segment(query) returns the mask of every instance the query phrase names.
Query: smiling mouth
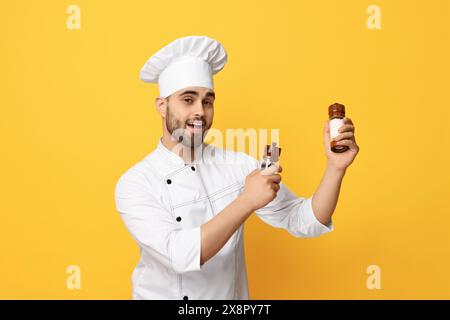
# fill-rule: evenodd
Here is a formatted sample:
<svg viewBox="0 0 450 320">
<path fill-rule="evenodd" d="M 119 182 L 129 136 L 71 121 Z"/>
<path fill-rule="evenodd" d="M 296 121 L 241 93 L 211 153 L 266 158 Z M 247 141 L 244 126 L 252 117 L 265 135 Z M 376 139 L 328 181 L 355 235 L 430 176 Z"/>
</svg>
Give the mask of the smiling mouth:
<svg viewBox="0 0 450 320">
<path fill-rule="evenodd" d="M 203 125 L 203 121 L 199 120 L 192 120 L 187 122 L 187 127 L 191 128 L 194 131 L 202 131 Z"/>
</svg>

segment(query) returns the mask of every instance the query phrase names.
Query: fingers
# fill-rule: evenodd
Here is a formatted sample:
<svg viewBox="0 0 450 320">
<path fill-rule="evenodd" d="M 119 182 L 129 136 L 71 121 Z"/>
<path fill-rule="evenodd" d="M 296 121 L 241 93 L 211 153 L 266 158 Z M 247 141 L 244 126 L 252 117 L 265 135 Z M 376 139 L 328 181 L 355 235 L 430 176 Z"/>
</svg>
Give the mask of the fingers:
<svg viewBox="0 0 450 320">
<path fill-rule="evenodd" d="M 278 173 L 282 172 L 282 168 L 279 164 L 274 164 L 269 167 L 265 169 L 260 171 L 260 174 L 265 178 L 267 182 L 267 186 L 271 188 L 276 192 L 280 189 L 279 185 L 282 179 L 281 175 Z"/>
<path fill-rule="evenodd" d="M 267 180 L 272 183 L 276 183 L 278 184 L 280 183 L 282 179 L 280 174 L 274 173 L 276 174 L 274 174 L 267 176 Z"/>
<path fill-rule="evenodd" d="M 345 124 L 341 126 L 338 131 L 339 133 L 346 132 L 354 132 L 355 130 L 355 129 L 354 125 L 350 124 Z"/>
<path fill-rule="evenodd" d="M 279 191 L 280 187 L 280 185 L 276 183 L 273 183 L 272 185 L 272 189 L 277 192 Z"/>
<path fill-rule="evenodd" d="M 355 130 L 355 126 L 353 124 L 352 120 L 349 118 L 345 117 L 344 120 L 344 125 L 341 126 L 338 131 L 340 134 L 334 138 L 332 139 L 335 141 L 346 141 L 348 142 L 338 143 L 336 144 L 340 145 L 345 145 L 352 146 L 352 144 L 356 144 L 355 136 L 354 134 Z"/>
<path fill-rule="evenodd" d="M 354 133 L 352 132 L 345 132 L 340 134 L 334 138 L 333 139 L 334 141 L 338 141 L 348 139 L 353 140 L 354 138 Z"/>
<path fill-rule="evenodd" d="M 336 145 L 343 145 L 347 146 L 352 150 L 359 150 L 359 148 L 356 143 L 355 141 L 346 139 L 347 140 L 342 140 L 337 142 Z"/>
<path fill-rule="evenodd" d="M 278 165 L 278 164 L 274 164 L 269 167 L 264 169 L 261 171 L 261 175 L 270 175 L 281 172 L 282 170 L 281 166 Z"/>
<path fill-rule="evenodd" d="M 353 124 L 352 120 L 350 118 L 346 117 L 344 117 L 343 120 L 344 124 Z"/>
</svg>

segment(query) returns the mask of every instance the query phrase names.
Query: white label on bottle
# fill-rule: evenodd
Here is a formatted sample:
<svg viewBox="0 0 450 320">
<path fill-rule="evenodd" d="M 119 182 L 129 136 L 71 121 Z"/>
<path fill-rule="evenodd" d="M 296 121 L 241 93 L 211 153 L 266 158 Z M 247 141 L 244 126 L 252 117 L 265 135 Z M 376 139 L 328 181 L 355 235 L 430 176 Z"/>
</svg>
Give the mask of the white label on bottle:
<svg viewBox="0 0 450 320">
<path fill-rule="evenodd" d="M 337 118 L 335 118 L 329 121 L 330 125 L 330 138 L 332 139 L 339 135 L 338 129 L 343 125 L 343 119 Z"/>
</svg>

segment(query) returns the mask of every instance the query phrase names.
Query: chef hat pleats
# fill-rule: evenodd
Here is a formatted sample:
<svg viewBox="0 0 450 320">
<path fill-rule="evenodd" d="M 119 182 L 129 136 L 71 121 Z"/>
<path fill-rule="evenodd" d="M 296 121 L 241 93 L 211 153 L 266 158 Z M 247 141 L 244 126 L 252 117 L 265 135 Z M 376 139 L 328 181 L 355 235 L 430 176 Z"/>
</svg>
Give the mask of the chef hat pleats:
<svg viewBox="0 0 450 320">
<path fill-rule="evenodd" d="M 158 83 L 160 97 L 166 97 L 177 91 L 186 87 L 195 86 L 199 86 L 214 89 L 213 75 L 217 74 L 225 65 L 227 61 L 227 54 L 225 48 L 217 41 L 205 36 L 186 36 L 188 37 L 179 38 L 165 46 L 148 59 L 142 68 L 140 74 L 140 78 L 145 82 L 154 83 Z"/>
</svg>

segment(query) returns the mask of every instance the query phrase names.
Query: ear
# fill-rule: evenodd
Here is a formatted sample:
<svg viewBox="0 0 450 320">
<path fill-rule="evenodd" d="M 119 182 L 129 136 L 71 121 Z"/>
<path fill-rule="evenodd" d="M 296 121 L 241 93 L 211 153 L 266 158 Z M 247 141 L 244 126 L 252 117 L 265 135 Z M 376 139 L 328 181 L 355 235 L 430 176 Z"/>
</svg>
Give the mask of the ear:
<svg viewBox="0 0 450 320">
<path fill-rule="evenodd" d="M 161 117 L 165 118 L 166 114 L 167 104 L 166 99 L 165 99 L 161 97 L 157 97 L 155 100 L 155 105 L 156 109 L 161 116 Z"/>
</svg>

